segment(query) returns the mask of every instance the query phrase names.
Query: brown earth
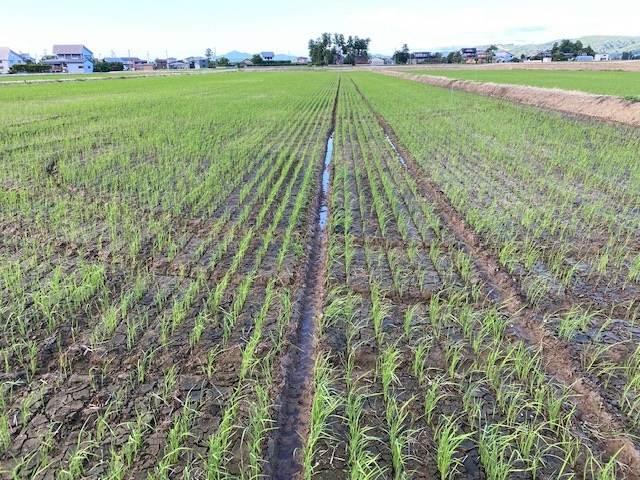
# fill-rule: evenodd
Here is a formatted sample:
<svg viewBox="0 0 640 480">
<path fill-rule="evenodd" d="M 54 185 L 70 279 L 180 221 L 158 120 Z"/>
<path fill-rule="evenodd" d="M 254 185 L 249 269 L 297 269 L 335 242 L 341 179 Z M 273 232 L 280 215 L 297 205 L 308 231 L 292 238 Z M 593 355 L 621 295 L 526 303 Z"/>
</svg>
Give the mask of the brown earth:
<svg viewBox="0 0 640 480">
<path fill-rule="evenodd" d="M 574 71 L 623 71 L 636 72 L 640 71 L 640 61 L 614 61 L 592 62 L 560 62 L 542 63 L 530 62 L 508 63 L 478 64 L 431 64 L 401 67 L 393 66 L 394 70 L 410 71 L 415 70 L 551 70 Z"/>
</svg>

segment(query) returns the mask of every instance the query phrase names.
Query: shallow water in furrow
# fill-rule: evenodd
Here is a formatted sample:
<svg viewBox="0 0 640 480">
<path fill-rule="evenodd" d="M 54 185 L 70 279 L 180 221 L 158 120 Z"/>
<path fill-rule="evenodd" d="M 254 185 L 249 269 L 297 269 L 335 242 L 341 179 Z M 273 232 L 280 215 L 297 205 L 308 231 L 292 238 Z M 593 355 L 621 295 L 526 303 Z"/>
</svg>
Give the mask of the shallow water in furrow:
<svg viewBox="0 0 640 480">
<path fill-rule="evenodd" d="M 302 296 L 300 317 L 294 345 L 293 363 L 287 375 L 282 397 L 282 407 L 274 454 L 277 463 L 270 476 L 276 479 L 288 479 L 295 478 L 302 473 L 302 460 L 303 439 L 300 434 L 300 430 L 305 430 L 309 420 L 311 403 L 313 398 L 313 373 L 316 356 L 315 338 L 317 329 L 317 317 L 323 308 L 323 271 L 327 245 L 325 240 L 328 215 L 328 194 L 330 178 L 330 167 L 333 151 L 333 131 L 328 139 L 320 189 L 318 191 L 317 207 L 305 277 L 305 284 Z"/>
</svg>

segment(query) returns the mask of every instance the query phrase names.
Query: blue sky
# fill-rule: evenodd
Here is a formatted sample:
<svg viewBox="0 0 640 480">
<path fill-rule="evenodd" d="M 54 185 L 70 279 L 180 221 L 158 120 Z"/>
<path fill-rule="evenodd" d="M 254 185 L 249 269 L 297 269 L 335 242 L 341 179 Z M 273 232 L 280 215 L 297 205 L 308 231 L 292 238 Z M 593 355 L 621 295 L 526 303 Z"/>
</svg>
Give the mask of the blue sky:
<svg viewBox="0 0 640 480">
<path fill-rule="evenodd" d="M 511 43 L 536 43 L 585 35 L 640 35 L 640 9 L 636 0 L 610 0 L 605 2 L 590 0 L 543 0 L 521 3 L 498 0 L 450 0 L 446 2 L 410 0 L 385 1 L 377 0 L 342 2 L 330 0 L 314 4 L 297 0 L 220 2 L 213 0 L 182 0 L 178 2 L 163 0 L 62 0 L 6 0 L 2 8 L 2 27 L 0 31 L 0 45 L 39 56 L 59 43 L 83 43 L 97 55 L 104 56 L 131 54 L 142 58 L 151 57 L 202 55 L 208 46 L 221 54 L 234 50 L 253 53 L 265 50 L 294 55 L 307 55 L 307 41 L 325 32 L 337 32 L 371 38 L 370 52 L 389 54 L 406 42 L 412 50 L 434 50 L 445 46 Z"/>
</svg>

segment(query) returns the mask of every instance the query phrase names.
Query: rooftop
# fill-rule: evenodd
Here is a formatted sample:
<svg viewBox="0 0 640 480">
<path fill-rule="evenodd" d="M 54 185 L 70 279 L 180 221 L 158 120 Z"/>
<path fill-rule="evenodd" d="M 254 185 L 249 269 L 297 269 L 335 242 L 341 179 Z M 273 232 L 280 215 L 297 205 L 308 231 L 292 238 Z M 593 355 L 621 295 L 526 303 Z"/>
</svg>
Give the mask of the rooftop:
<svg viewBox="0 0 640 480">
<path fill-rule="evenodd" d="M 82 54 L 83 48 L 87 49 L 89 53 L 93 53 L 88 49 L 83 45 L 78 44 L 74 45 L 53 45 L 53 54 L 55 55 Z"/>
</svg>

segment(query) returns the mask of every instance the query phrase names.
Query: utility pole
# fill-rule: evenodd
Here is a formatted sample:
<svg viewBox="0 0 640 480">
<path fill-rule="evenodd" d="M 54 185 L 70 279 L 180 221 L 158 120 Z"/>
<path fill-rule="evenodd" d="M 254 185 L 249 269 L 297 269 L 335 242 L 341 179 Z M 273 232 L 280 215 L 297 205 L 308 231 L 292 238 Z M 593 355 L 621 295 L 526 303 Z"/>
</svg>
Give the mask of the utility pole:
<svg viewBox="0 0 640 480">
<path fill-rule="evenodd" d="M 214 68 L 217 68 L 217 53 L 215 45 L 214 48 Z"/>
</svg>

